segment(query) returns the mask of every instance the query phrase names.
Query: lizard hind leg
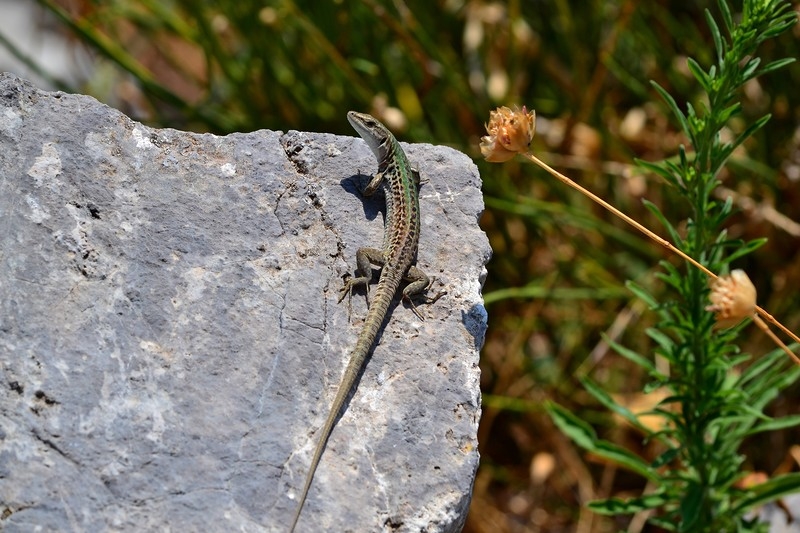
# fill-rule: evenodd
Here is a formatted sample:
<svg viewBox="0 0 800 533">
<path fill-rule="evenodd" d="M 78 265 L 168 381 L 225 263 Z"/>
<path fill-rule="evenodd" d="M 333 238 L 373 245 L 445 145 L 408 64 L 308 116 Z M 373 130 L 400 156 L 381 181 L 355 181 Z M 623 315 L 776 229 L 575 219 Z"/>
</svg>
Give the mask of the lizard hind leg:
<svg viewBox="0 0 800 533">
<path fill-rule="evenodd" d="M 426 291 L 435 283 L 435 278 L 429 278 L 422 270 L 415 266 L 411 266 L 406 274 L 405 279 L 410 282 L 404 289 L 402 294 L 403 300 L 409 304 L 413 312 L 420 320 L 424 320 L 424 318 L 417 309 L 413 299 L 423 297 L 423 303 L 430 304 L 434 303 L 440 298 L 448 293 L 445 291 L 441 291 L 434 296 L 427 296 Z"/>
<path fill-rule="evenodd" d="M 350 304 L 353 289 L 359 286 L 364 286 L 367 303 L 369 307 L 369 284 L 372 279 L 372 265 L 383 266 L 385 262 L 382 250 L 371 248 L 361 248 L 357 250 L 356 257 L 357 266 L 356 273 L 357 275 L 346 280 L 340 291 L 339 304 L 347 295 L 349 298 L 348 305 L 350 310 Z"/>
</svg>

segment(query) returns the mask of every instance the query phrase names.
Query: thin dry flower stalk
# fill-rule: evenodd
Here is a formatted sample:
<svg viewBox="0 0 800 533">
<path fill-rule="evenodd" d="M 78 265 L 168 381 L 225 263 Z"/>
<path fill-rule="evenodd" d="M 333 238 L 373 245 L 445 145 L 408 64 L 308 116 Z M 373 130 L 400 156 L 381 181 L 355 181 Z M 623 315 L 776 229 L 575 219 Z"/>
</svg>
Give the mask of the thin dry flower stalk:
<svg viewBox="0 0 800 533">
<path fill-rule="evenodd" d="M 486 127 L 488 135 L 482 138 L 480 148 L 485 159 L 490 162 L 503 162 L 509 160 L 518 154 L 526 158 L 546 171 L 563 183 L 586 196 L 638 230 L 654 241 L 693 265 L 711 278 L 712 282 L 716 282 L 720 277 L 669 242 L 619 210 L 604 200 L 554 169 L 530 153 L 529 147 L 535 132 L 535 111 L 528 112 L 524 105 L 521 110 L 501 107 L 490 113 L 490 120 Z M 800 360 L 769 328 L 759 315 L 777 327 L 799 344 L 800 338 L 761 307 L 754 305 L 751 315 L 758 326 L 786 353 L 800 366 Z"/>
</svg>

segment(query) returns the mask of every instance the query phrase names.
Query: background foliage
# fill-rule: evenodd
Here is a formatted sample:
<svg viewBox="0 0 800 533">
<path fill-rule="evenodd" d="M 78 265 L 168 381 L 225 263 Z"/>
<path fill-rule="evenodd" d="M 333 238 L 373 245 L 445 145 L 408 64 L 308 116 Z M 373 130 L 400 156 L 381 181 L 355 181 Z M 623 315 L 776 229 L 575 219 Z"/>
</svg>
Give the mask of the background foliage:
<svg viewBox="0 0 800 533">
<path fill-rule="evenodd" d="M 450 145 L 472 156 L 480 168 L 487 209 L 481 221 L 494 250 L 485 289 L 490 328 L 481 361 L 484 408 L 479 435 L 481 462 L 466 532 L 636 531 L 643 526 L 592 514 L 584 503 L 600 497 L 634 495 L 644 489 L 642 480 L 579 450 L 555 428 L 542 408 L 551 399 L 591 424 L 600 436 L 649 457 L 638 431 L 613 417 L 586 392 L 578 379 L 588 375 L 634 412 L 650 408 L 656 399 L 641 395 L 642 370 L 614 353 L 601 338 L 602 333 L 643 354 L 652 350 L 652 341 L 642 332 L 657 320 L 624 286 L 631 279 L 658 297 L 665 289 L 654 274 L 665 253 L 535 167 L 516 160 L 502 165 L 484 164 L 476 147 L 489 111 L 497 105 L 525 104 L 539 116 L 533 152 L 651 228 L 661 227 L 640 200 L 653 201 L 669 220 L 683 220 L 688 215 L 659 177 L 644 174 L 630 164 L 635 157 L 651 161 L 673 156 L 685 138 L 647 80 L 654 79 L 679 101 L 697 103 L 701 91 L 686 66 L 686 54 L 707 66 L 715 54 L 702 10 L 718 11 L 714 1 L 554 0 L 493 2 L 476 0 L 242 1 L 136 0 L 37 0 L 94 59 L 84 84 L 65 89 L 88 93 L 151 125 L 220 133 L 264 129 L 324 131 L 353 135 L 344 115 L 350 109 L 368 111 L 383 119 L 403 141 Z M 730 219 L 729 237 L 747 240 L 767 236 L 769 244 L 731 266 L 745 269 L 759 290 L 759 303 L 795 331 L 800 330 L 800 261 L 800 148 L 800 64 L 746 84 L 743 119 L 749 123 L 768 112 L 774 118 L 737 152 L 721 176 L 720 195 L 730 196 L 740 212 Z M 772 474 L 798 470 L 797 434 L 777 431 L 747 445 L 748 468 Z M 765 63 L 778 58 L 800 56 L 797 27 L 759 49 Z M 799 390 L 790 387 L 772 406 L 771 415 L 795 413 Z M 752 325 L 741 349 L 761 355 L 773 347 Z"/>
</svg>

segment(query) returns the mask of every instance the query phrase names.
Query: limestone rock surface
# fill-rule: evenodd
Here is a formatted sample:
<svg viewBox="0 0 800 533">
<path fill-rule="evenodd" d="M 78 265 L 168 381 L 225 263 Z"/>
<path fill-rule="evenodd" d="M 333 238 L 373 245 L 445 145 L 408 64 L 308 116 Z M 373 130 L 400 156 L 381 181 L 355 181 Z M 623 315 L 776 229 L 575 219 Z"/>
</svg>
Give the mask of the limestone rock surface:
<svg viewBox="0 0 800 533">
<path fill-rule="evenodd" d="M 360 138 L 316 133 L 265 131 L 219 136 L 149 128 L 86 96 L 42 91 L 8 73 L 0 77 L 0 529 L 10 531 L 285 531 L 290 523 L 315 444 L 367 309 L 363 292 L 354 294 L 349 318 L 347 301 L 336 304 L 344 276 L 354 271 L 357 248 L 382 246 L 382 197 L 362 198 L 360 189 L 378 165 Z M 487 322 L 480 291 L 491 249 L 477 222 L 483 207 L 478 170 L 467 156 L 446 147 L 403 145 L 424 179 L 421 193 L 422 233 L 417 265 L 436 279 L 432 291 L 448 291 L 436 304 L 419 306 L 424 322 L 396 297 L 378 344 L 327 445 L 297 531 L 459 531 L 465 519 L 478 460 L 476 435 L 480 411 L 478 356 Z"/>
</svg>

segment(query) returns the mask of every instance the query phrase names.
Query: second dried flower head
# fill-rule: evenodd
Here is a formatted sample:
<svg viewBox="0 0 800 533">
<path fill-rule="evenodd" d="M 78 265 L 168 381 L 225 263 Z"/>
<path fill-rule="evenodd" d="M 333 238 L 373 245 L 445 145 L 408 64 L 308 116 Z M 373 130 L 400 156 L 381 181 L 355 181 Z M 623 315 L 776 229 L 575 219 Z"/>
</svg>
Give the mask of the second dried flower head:
<svg viewBox="0 0 800 533">
<path fill-rule="evenodd" d="M 756 304 L 756 290 L 752 282 L 743 270 L 734 270 L 727 276 L 721 276 L 712 282 L 710 297 L 711 304 L 705 310 L 715 312 L 717 323 L 721 327 L 730 327 L 749 317 L 754 316 Z"/>
</svg>

